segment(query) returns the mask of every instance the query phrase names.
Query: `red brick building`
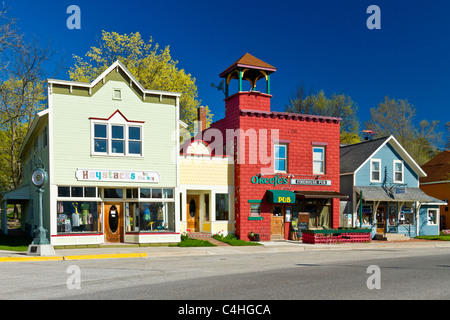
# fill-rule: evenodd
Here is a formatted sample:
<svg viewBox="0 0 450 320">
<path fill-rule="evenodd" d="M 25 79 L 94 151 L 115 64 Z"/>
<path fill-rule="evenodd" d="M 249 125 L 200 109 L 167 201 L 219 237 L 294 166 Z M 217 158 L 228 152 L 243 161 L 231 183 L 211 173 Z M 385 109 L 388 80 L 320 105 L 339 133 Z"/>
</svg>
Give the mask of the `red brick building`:
<svg viewBox="0 0 450 320">
<path fill-rule="evenodd" d="M 340 118 L 271 111 L 270 76 L 277 69 L 247 53 L 219 75 L 225 80 L 225 117 L 211 124 L 210 128 L 219 129 L 222 134 L 226 154 L 234 156 L 235 166 L 235 186 L 234 199 L 235 233 L 240 239 L 248 239 L 251 231 L 258 234 L 261 241 L 295 238 L 295 227 L 306 228 L 306 221 L 309 228 L 339 228 L 339 199 L 346 197 L 339 194 L 339 149 L 340 137 L 339 132 Z M 266 80 L 265 93 L 256 91 L 256 82 L 261 79 Z M 229 95 L 231 80 L 238 80 L 238 92 Z M 247 80 L 250 84 L 250 90 L 244 92 L 242 80 Z M 204 141 L 211 142 L 206 140 L 208 129 L 204 133 Z M 216 144 L 216 154 L 220 151 Z"/>
</svg>

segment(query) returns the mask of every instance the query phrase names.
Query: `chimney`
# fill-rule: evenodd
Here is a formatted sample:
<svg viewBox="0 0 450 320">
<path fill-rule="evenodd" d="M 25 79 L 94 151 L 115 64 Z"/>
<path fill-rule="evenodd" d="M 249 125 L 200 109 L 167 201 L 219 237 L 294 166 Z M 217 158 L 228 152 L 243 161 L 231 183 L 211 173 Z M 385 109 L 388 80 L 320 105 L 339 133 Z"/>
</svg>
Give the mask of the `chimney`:
<svg viewBox="0 0 450 320">
<path fill-rule="evenodd" d="M 199 123 L 198 133 L 199 132 L 201 132 L 206 129 L 206 109 L 204 106 L 200 106 L 198 107 L 197 116 L 197 120 Z"/>
</svg>

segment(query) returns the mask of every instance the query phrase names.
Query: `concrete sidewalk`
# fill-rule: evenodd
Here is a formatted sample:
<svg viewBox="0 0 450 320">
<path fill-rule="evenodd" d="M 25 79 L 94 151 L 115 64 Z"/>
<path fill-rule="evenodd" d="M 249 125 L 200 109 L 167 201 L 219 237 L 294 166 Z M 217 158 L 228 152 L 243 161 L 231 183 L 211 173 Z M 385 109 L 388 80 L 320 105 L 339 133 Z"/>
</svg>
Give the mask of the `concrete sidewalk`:
<svg viewBox="0 0 450 320">
<path fill-rule="evenodd" d="M 240 246 L 194 247 L 149 247 L 127 246 L 113 246 L 109 247 L 106 245 L 99 248 L 73 249 L 59 249 L 55 250 L 55 256 L 45 256 L 39 257 L 33 256 L 29 256 L 24 252 L 0 251 L 0 262 L 41 261 L 62 261 L 75 260 L 98 259 L 142 258 L 173 257 L 192 256 L 215 255 L 238 254 L 266 254 L 284 252 L 295 252 L 315 250 L 359 250 L 397 248 L 433 248 L 440 247 L 445 248 L 450 248 L 450 243 L 442 241 L 425 241 L 409 240 L 396 242 L 382 241 L 373 241 L 369 243 L 325 244 L 306 244 L 296 241 L 281 241 L 261 242 L 262 246 Z"/>
</svg>

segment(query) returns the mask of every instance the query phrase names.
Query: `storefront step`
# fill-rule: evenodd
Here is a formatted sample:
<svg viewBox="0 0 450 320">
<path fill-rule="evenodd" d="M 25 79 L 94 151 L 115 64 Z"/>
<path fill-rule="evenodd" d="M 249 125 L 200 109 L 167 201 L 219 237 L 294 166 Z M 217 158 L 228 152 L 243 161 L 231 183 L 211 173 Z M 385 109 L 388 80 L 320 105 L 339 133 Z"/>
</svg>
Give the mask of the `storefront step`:
<svg viewBox="0 0 450 320">
<path fill-rule="evenodd" d="M 374 240 L 394 241 L 405 241 L 410 240 L 410 237 L 409 237 L 404 234 L 392 233 L 388 233 L 380 234 L 382 233 L 377 233 L 374 238 Z"/>
</svg>

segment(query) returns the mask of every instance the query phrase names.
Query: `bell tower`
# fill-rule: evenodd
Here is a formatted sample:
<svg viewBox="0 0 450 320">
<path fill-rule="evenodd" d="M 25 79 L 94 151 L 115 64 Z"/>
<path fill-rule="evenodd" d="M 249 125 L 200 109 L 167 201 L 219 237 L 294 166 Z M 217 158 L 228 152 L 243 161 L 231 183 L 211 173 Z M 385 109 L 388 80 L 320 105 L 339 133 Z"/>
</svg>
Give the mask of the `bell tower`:
<svg viewBox="0 0 450 320">
<path fill-rule="evenodd" d="M 225 80 L 225 99 L 226 115 L 242 109 L 264 111 L 270 111 L 270 100 L 271 96 L 270 83 L 270 77 L 272 73 L 276 71 L 276 68 L 248 53 L 246 54 L 218 75 Z M 237 92 L 230 94 L 231 89 L 230 85 L 233 80 L 238 80 Z M 262 79 L 266 79 L 266 83 L 261 91 L 257 90 L 257 82 Z M 250 85 L 250 89 L 244 89 L 245 84 L 242 80 L 246 80 Z"/>
</svg>

